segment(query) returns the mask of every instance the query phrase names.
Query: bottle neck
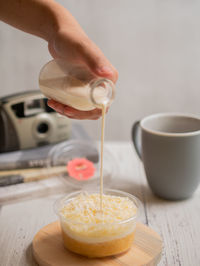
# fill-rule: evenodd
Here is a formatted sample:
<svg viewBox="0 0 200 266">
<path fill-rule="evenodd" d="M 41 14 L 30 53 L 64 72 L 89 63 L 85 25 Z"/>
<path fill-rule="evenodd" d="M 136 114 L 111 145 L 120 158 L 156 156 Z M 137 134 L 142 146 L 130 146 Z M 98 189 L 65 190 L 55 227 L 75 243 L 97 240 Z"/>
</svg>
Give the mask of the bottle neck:
<svg viewBox="0 0 200 266">
<path fill-rule="evenodd" d="M 115 95 L 115 86 L 111 80 L 104 78 L 99 78 L 92 80 L 89 84 L 91 89 L 90 92 L 90 98 L 91 102 L 98 108 L 103 106 L 101 105 L 110 106 L 114 99 Z"/>
</svg>

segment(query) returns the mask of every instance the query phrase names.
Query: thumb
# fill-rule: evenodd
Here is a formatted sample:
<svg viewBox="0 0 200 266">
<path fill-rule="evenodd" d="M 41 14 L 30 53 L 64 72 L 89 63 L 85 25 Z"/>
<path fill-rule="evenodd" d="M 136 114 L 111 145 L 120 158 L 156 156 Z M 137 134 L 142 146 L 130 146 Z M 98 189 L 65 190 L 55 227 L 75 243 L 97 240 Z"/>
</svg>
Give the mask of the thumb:
<svg viewBox="0 0 200 266">
<path fill-rule="evenodd" d="M 85 64 L 94 74 L 98 76 L 107 78 L 111 80 L 112 80 L 115 84 L 118 78 L 118 73 L 117 71 L 112 65 L 102 52 L 92 41 L 88 40 L 88 43 L 84 43 L 79 51 L 81 60 L 83 64 Z"/>
</svg>

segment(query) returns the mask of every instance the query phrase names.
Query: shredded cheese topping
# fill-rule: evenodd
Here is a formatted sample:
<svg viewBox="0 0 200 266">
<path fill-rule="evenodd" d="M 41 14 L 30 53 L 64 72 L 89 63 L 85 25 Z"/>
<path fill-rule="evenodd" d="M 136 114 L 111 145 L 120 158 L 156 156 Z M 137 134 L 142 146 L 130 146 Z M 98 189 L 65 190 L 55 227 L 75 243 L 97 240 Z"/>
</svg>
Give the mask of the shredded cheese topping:
<svg viewBox="0 0 200 266">
<path fill-rule="evenodd" d="M 61 213 L 65 218 L 66 220 L 70 220 L 71 222 L 89 224 L 100 224 L 98 223 L 108 224 L 122 221 L 130 218 L 135 215 L 137 211 L 137 207 L 135 205 L 131 200 L 126 197 L 113 196 L 109 195 L 103 195 L 103 211 L 101 212 L 99 208 L 100 204 L 100 194 L 90 194 L 82 193 L 69 202 L 69 203 L 62 207 Z"/>
<path fill-rule="evenodd" d="M 135 204 L 129 198 L 125 197 L 114 196 L 108 195 L 103 195 L 103 211 L 100 211 L 100 195 L 96 193 L 97 194 L 92 194 L 82 193 L 68 202 L 60 209 L 60 213 L 62 222 L 62 227 L 66 233 L 75 235 L 83 237 L 96 238 L 110 237 L 126 233 L 129 231 L 133 231 L 136 223 L 132 220 L 124 223 L 119 223 L 121 222 L 135 216 L 137 212 L 137 208 Z"/>
</svg>

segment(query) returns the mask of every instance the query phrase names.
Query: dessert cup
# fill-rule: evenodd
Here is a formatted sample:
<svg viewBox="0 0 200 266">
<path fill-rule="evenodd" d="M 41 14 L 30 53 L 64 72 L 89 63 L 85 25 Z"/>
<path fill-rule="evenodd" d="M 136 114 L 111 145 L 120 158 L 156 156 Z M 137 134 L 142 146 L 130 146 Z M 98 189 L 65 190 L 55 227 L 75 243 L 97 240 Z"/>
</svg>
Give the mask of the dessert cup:
<svg viewBox="0 0 200 266">
<path fill-rule="evenodd" d="M 120 210 L 121 216 L 113 219 L 106 219 L 103 223 L 101 219 L 97 219 L 92 223 L 86 217 L 83 222 L 80 218 L 77 211 L 77 221 L 70 218 L 70 215 L 65 216 L 63 213 L 63 208 L 71 202 L 77 197 L 82 195 L 82 193 L 87 193 L 87 195 L 91 195 L 94 193 L 99 193 L 96 191 L 89 192 L 79 191 L 73 192 L 61 199 L 56 201 L 55 206 L 55 210 L 57 215 L 59 216 L 64 246 L 69 250 L 75 253 L 89 257 L 95 257 L 97 258 L 120 254 L 126 252 L 131 246 L 133 242 L 135 233 L 136 225 L 137 220 L 139 215 L 141 202 L 137 198 L 132 195 L 122 191 L 108 189 L 104 191 L 105 198 L 108 194 L 112 198 L 116 197 L 120 200 L 128 200 L 129 204 Z M 124 213 L 128 211 L 127 209 L 130 204 L 135 207 L 135 211 L 127 218 L 123 219 Z M 97 213 L 97 217 L 102 214 L 99 209 L 99 213 Z M 115 204 L 115 209 L 121 204 Z M 106 203 L 104 201 L 104 206 Z"/>
</svg>

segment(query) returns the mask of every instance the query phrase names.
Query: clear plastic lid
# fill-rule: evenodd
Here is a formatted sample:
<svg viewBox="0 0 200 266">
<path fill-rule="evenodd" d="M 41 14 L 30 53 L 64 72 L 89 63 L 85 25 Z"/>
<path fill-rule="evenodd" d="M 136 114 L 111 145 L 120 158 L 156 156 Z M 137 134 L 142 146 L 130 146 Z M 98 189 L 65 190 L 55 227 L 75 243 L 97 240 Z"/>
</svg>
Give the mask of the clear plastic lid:
<svg viewBox="0 0 200 266">
<path fill-rule="evenodd" d="M 63 177 L 66 182 L 70 185 L 76 188 L 96 188 L 100 186 L 100 143 L 89 141 L 73 140 L 68 142 L 57 144 L 49 153 L 48 157 L 47 174 L 49 174 L 53 171 L 55 174 L 55 176 L 59 176 Z M 117 170 L 117 163 L 115 159 L 109 150 L 105 146 L 104 150 L 103 169 L 103 179 L 105 187 L 109 187 L 111 181 Z M 55 169 L 58 169 L 57 173 L 55 173 Z"/>
</svg>

